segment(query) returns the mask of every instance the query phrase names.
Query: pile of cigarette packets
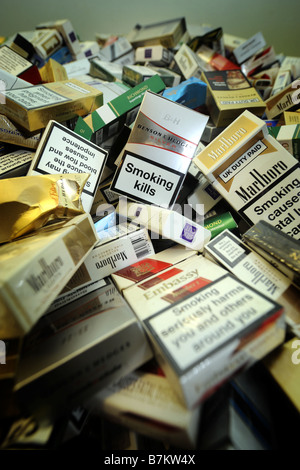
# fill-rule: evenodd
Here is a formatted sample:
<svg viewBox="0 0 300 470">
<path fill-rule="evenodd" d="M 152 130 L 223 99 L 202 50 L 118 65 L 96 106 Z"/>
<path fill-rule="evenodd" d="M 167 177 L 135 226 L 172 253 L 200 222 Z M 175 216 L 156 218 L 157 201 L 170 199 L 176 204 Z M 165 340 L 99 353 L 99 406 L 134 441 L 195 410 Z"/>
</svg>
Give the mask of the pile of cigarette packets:
<svg viewBox="0 0 300 470">
<path fill-rule="evenodd" d="M 183 17 L 154 24 L 136 25 L 126 36 L 98 34 L 90 41 L 80 41 L 69 19 L 38 24 L 33 31 L 19 32 L 1 40 L 0 49 L 0 257 L 0 443 L 2 448 L 59 448 L 93 429 L 103 449 L 109 448 L 105 436 L 126 432 L 127 444 L 112 444 L 122 450 L 146 448 L 152 438 L 158 449 L 197 449 L 218 444 L 203 440 L 205 413 L 211 400 L 258 364 L 299 414 L 299 361 L 300 311 L 299 304 L 300 272 L 300 58 L 277 54 L 260 31 L 246 39 L 227 34 L 221 27 L 189 26 Z M 272 440 L 267 444 L 255 436 L 258 449 L 275 446 Z M 228 434 L 233 448 L 240 447 L 232 431 Z M 58 421 L 63 429 L 55 433 Z"/>
</svg>

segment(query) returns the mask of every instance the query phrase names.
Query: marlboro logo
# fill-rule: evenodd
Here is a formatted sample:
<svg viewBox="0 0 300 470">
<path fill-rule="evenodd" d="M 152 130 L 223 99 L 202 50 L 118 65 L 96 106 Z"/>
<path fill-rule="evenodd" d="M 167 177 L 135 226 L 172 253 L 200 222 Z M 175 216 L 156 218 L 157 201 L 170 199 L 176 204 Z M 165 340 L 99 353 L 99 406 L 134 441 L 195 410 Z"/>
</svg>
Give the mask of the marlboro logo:
<svg viewBox="0 0 300 470">
<path fill-rule="evenodd" d="M 239 190 L 235 191 L 238 196 L 245 202 L 249 200 L 271 183 L 275 180 L 289 168 L 283 161 L 280 161 L 276 164 L 275 164 L 265 172 L 260 172 L 254 169 L 248 173 L 252 178 L 251 184 L 245 187 L 240 186 Z M 278 195 L 278 200 L 283 198 L 290 191 L 289 187 L 285 188 L 281 186 L 280 190 L 275 192 L 276 195 Z"/>
<path fill-rule="evenodd" d="M 255 130 L 260 131 L 259 127 L 257 123 L 242 115 L 224 131 L 220 134 L 219 138 L 214 139 L 210 144 L 195 157 L 195 162 L 197 165 L 197 161 L 206 167 L 205 174 L 207 174 L 207 170 L 215 166 L 218 161 L 223 159 L 235 149 L 240 147 L 243 143 Z M 263 138 L 263 133 L 260 137 Z"/>
<path fill-rule="evenodd" d="M 61 268 L 65 264 L 60 256 L 58 256 L 48 264 L 44 258 L 39 259 L 39 263 L 41 270 L 37 274 L 33 274 L 26 278 L 26 281 L 32 289 L 34 293 L 38 292 L 42 289 Z"/>
<path fill-rule="evenodd" d="M 117 264 L 120 260 L 121 261 L 127 260 L 127 256 L 124 250 L 120 252 L 116 253 L 106 258 L 99 260 L 95 263 L 95 267 L 98 269 L 101 269 L 107 266 L 109 266 L 113 269 L 117 268 Z"/>
<path fill-rule="evenodd" d="M 234 134 L 227 138 L 223 137 L 219 139 L 220 146 L 215 150 L 212 150 L 212 151 L 208 153 L 208 156 L 214 160 L 218 158 L 240 139 L 248 132 L 243 128 L 239 128 Z"/>
</svg>

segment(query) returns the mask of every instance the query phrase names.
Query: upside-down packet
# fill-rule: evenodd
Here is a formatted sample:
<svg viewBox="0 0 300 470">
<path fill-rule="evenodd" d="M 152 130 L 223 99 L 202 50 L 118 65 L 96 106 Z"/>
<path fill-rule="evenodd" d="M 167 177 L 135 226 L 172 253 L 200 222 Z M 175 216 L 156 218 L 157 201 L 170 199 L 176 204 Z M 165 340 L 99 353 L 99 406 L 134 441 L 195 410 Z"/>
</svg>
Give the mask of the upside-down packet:
<svg viewBox="0 0 300 470">
<path fill-rule="evenodd" d="M 73 174 L 35 175 L 4 179 L 0 183 L 0 210 L 2 222 L 0 226 L 0 243 L 8 242 L 34 231 L 53 221 L 69 219 L 84 212 L 81 200 L 81 194 L 86 183 L 89 177 L 88 173 L 78 173 Z"/>
</svg>

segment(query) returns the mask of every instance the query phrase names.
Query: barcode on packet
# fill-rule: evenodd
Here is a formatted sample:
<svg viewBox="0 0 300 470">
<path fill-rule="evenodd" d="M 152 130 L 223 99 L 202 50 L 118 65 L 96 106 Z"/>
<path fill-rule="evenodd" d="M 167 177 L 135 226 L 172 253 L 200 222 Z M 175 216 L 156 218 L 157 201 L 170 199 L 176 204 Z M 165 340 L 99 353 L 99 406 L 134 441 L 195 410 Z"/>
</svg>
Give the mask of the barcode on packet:
<svg viewBox="0 0 300 470">
<path fill-rule="evenodd" d="M 139 259 L 151 253 L 150 247 L 148 241 L 145 237 L 146 236 L 140 234 L 133 237 L 131 237 L 131 242 L 137 258 Z"/>
</svg>

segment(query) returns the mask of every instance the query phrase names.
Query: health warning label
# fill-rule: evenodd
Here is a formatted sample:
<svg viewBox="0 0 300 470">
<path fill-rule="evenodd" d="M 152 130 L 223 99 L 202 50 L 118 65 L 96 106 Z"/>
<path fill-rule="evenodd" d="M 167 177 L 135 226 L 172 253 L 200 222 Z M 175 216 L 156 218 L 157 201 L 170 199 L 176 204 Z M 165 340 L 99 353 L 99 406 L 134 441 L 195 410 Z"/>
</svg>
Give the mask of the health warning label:
<svg viewBox="0 0 300 470">
<path fill-rule="evenodd" d="M 164 352 L 182 373 L 214 351 L 221 347 L 225 346 L 228 342 L 241 337 L 259 327 L 260 323 L 273 314 L 280 308 L 276 303 L 268 299 L 257 291 L 245 285 L 233 276 L 228 274 L 204 287 L 184 300 L 145 321 L 147 326 Z"/>
<path fill-rule="evenodd" d="M 260 197 L 256 198 L 240 212 L 254 223 L 262 219 L 276 227 L 295 239 L 300 239 L 300 167 L 297 165 L 289 171 L 278 181 L 269 187 Z"/>
<path fill-rule="evenodd" d="M 23 107 L 28 110 L 44 107 L 51 105 L 62 103 L 70 101 L 70 99 L 48 89 L 42 85 L 38 85 L 26 88 L 22 88 L 8 91 L 4 94 L 10 99 Z"/>
<path fill-rule="evenodd" d="M 65 127 L 54 121 L 50 121 L 45 131 L 45 135 L 41 144 L 38 148 L 35 157 L 28 174 L 59 174 L 82 173 L 89 173 L 90 176 L 84 188 L 82 195 L 82 201 L 85 211 L 89 212 L 93 202 L 107 158 L 107 152 L 94 144 L 76 134 Z"/>
<path fill-rule="evenodd" d="M 132 153 L 126 152 L 118 169 L 110 189 L 120 194 L 126 195 L 132 199 L 150 204 L 154 204 L 161 207 L 168 208 L 172 207 L 183 181 L 185 174 L 154 162 L 138 155 Z"/>
</svg>

